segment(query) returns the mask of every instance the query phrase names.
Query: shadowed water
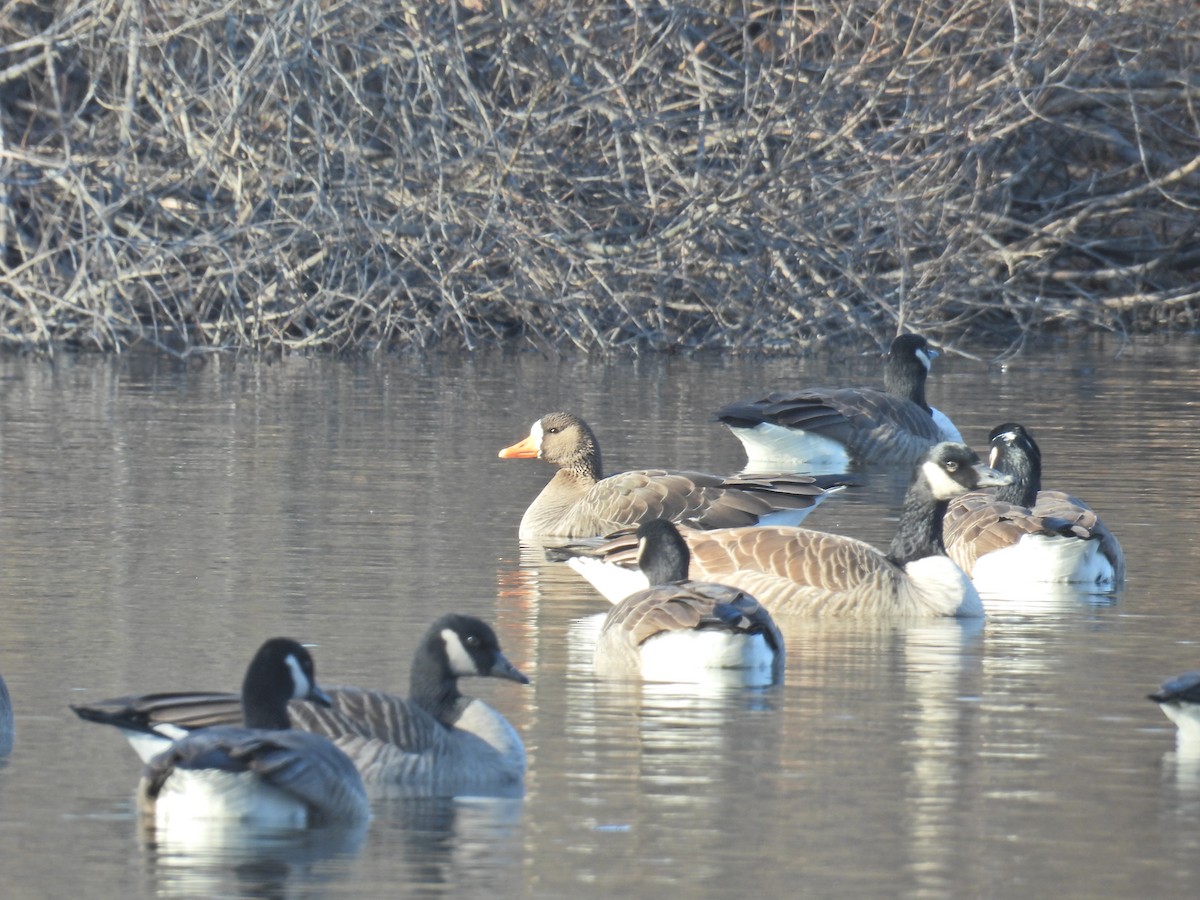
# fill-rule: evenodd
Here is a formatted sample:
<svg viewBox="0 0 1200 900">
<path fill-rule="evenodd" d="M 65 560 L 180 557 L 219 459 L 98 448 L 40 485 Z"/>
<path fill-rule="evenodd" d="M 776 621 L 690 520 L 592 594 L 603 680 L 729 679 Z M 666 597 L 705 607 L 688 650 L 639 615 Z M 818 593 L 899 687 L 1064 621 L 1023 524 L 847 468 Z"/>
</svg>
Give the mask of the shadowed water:
<svg viewBox="0 0 1200 900">
<path fill-rule="evenodd" d="M 735 895 L 855 897 L 1191 896 L 1200 873 L 1200 762 L 1175 750 L 1173 727 L 1144 696 L 1165 677 L 1200 665 L 1195 430 L 1200 349 L 1183 341 L 1057 345 L 995 367 L 946 354 L 936 362 L 929 395 L 977 448 L 999 421 L 1024 422 L 1043 448 L 1045 483 L 1090 500 L 1121 539 L 1128 561 L 1128 584 L 1120 594 L 1089 597 L 1063 588 L 988 599 L 986 621 L 901 624 L 782 620 L 789 657 L 784 685 L 757 689 L 598 681 L 591 672 L 589 628 L 607 606 L 571 570 L 520 551 L 515 532 L 522 511 L 552 473 L 538 461 L 497 459 L 541 414 L 560 407 L 581 413 L 597 430 L 608 470 L 656 465 L 731 473 L 742 465 L 740 444 L 708 417 L 717 405 L 770 387 L 880 382 L 878 359 L 553 361 L 533 356 L 362 362 L 213 360 L 185 365 L 147 358 L 0 359 L 0 668 L 15 706 L 15 746 L 0 766 L 0 868 L 9 896 L 492 896 Z M 508 716 L 526 740 L 530 771 L 524 800 L 395 802 L 380 805 L 366 833 L 236 834 L 180 845 L 142 829 L 131 802 L 141 764 L 116 731 L 77 721 L 67 704 L 153 689 L 235 688 L 261 639 L 279 633 L 313 643 L 320 681 L 406 690 L 408 658 L 427 623 L 448 609 L 480 615 L 494 623 L 507 655 L 534 683 L 465 682 Z M 887 545 L 905 480 L 876 475 L 818 508 L 805 524 Z"/>
</svg>

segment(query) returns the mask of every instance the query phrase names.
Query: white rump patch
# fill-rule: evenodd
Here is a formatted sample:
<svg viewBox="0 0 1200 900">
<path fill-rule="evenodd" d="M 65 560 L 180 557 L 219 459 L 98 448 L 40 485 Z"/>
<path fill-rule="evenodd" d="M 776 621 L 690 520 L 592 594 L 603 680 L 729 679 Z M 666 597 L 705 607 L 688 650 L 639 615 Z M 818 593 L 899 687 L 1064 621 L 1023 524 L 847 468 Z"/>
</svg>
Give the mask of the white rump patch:
<svg viewBox="0 0 1200 900">
<path fill-rule="evenodd" d="M 839 473 L 849 471 L 851 459 L 842 443 L 809 432 L 768 423 L 760 423 L 751 428 L 729 428 L 733 435 L 741 441 L 747 454 L 746 471 L 801 471 L 813 473 Z"/>
<path fill-rule="evenodd" d="M 122 728 L 121 730 L 128 742 L 143 761 L 148 762 L 161 753 L 168 749 L 175 741 L 185 737 L 188 733 L 185 729 L 170 723 L 162 723 L 154 726 L 156 734 L 150 734 L 143 731 Z"/>
<path fill-rule="evenodd" d="M 641 671 L 643 678 L 650 681 L 707 683 L 716 680 L 751 686 L 767 685 L 773 681 L 774 654 L 762 635 L 733 634 L 715 630 L 686 630 L 661 634 L 645 642 L 641 648 Z"/>
<path fill-rule="evenodd" d="M 969 577 L 948 557 L 937 555 L 911 561 L 905 567 L 913 597 L 910 612 L 917 614 L 939 616 L 976 617 L 984 615 L 983 603 L 976 588 Z"/>
<path fill-rule="evenodd" d="M 1159 703 L 1160 708 L 1164 713 L 1177 727 L 1177 748 L 1181 754 L 1191 757 L 1200 756 L 1200 704 L 1187 702 L 1179 703 Z"/>
<path fill-rule="evenodd" d="M 612 563 L 606 562 L 590 557 L 574 557 L 567 560 L 567 564 L 586 580 L 609 601 L 615 605 L 630 595 L 649 587 L 648 579 L 639 570 L 631 569 Z"/>
<path fill-rule="evenodd" d="M 1101 552 L 1100 542 L 1059 535 L 1023 535 L 1016 544 L 986 554 L 977 560 L 972 571 L 972 579 L 979 588 L 987 592 L 1005 593 L 1019 587 L 1040 583 L 1074 583 L 1107 589 L 1114 586 L 1115 576 L 1111 563 Z"/>
<path fill-rule="evenodd" d="M 211 769 L 192 770 L 176 769 L 168 778 L 155 803 L 156 825 L 176 831 L 183 825 L 201 820 L 236 821 L 257 827 L 285 829 L 304 828 L 307 824 L 307 809 L 296 797 L 264 782 L 251 772 L 235 773 Z"/>
</svg>

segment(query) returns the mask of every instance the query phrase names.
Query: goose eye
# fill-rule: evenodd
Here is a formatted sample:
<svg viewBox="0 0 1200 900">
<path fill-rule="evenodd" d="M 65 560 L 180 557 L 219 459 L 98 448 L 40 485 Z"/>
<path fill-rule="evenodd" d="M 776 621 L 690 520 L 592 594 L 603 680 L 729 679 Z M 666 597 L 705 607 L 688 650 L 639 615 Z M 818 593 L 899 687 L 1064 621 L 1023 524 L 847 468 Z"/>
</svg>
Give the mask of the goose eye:
<svg viewBox="0 0 1200 900">
<path fill-rule="evenodd" d="M 954 461 L 947 461 L 945 465 L 946 471 L 951 472 L 955 472 L 959 469 L 959 464 Z"/>
<path fill-rule="evenodd" d="M 553 434 L 557 434 L 560 430 L 557 426 L 553 426 L 545 429 L 546 433 Z"/>
<path fill-rule="evenodd" d="M 470 635 L 472 636 L 467 636 L 464 642 L 467 647 L 472 648 L 478 647 L 480 643 L 478 636 Z"/>
</svg>

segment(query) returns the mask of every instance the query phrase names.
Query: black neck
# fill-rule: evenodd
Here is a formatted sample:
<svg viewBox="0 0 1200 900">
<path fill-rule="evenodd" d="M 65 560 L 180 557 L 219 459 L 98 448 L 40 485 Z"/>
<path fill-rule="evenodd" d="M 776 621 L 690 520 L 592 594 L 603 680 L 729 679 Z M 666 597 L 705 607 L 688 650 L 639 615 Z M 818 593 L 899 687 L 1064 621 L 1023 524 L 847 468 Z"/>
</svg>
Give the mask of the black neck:
<svg viewBox="0 0 1200 900">
<path fill-rule="evenodd" d="M 1030 508 L 1035 505 L 1041 482 L 1041 462 L 1022 448 L 1010 447 L 1000 453 L 996 463 L 996 468 L 1013 479 L 1011 484 L 999 487 L 995 493 L 998 500 Z"/>
<path fill-rule="evenodd" d="M 243 716 L 246 727 L 264 729 L 287 729 L 291 727 L 287 706 L 291 691 L 289 682 L 286 694 L 269 680 L 264 681 L 251 670 L 247 675 L 243 687 L 242 698 Z"/>
<path fill-rule="evenodd" d="M 415 657 L 410 677 L 410 700 L 445 724 L 451 725 L 456 721 L 467 701 L 458 690 L 458 677 L 447 674 L 447 666 L 423 645 Z"/>
<path fill-rule="evenodd" d="M 948 502 L 935 499 L 928 485 L 923 478 L 918 477 L 910 486 L 906 494 L 897 530 L 889 549 L 888 558 L 897 565 L 901 567 L 914 560 L 945 553 L 942 537 L 942 525 Z"/>
<path fill-rule="evenodd" d="M 895 396 L 910 400 L 927 411 L 931 411 L 926 399 L 925 386 L 927 372 L 918 359 L 903 359 L 897 356 L 889 356 L 884 375 L 886 391 Z"/>
<path fill-rule="evenodd" d="M 684 580 L 688 577 L 689 553 L 686 544 L 674 528 L 669 527 L 654 535 L 644 543 L 638 558 L 638 565 L 650 585 L 667 584 Z"/>
</svg>

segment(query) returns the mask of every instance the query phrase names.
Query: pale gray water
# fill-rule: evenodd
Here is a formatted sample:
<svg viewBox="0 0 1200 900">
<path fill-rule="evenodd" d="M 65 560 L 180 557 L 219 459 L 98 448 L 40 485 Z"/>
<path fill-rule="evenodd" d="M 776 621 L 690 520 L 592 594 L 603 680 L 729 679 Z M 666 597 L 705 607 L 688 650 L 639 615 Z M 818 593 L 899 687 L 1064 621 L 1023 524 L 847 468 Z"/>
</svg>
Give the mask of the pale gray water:
<svg viewBox="0 0 1200 900">
<path fill-rule="evenodd" d="M 1095 504 L 1125 545 L 1130 577 L 1120 597 L 1090 599 L 1063 593 L 992 603 L 987 621 L 906 626 L 785 622 L 790 661 L 785 685 L 770 690 L 690 689 L 599 683 L 591 676 L 583 621 L 606 606 L 566 568 L 521 558 L 515 535 L 520 513 L 551 473 L 539 462 L 495 458 L 546 410 L 572 408 L 596 426 L 609 469 L 660 465 L 732 472 L 742 463 L 739 444 L 708 418 L 718 404 L 769 386 L 878 382 L 878 359 L 549 361 L 534 356 L 363 362 L 210 360 L 207 365 L 139 359 L 0 359 L 0 666 L 16 710 L 16 746 L 0 770 L 0 871 L 5 897 L 284 896 L 685 896 L 1076 897 L 1191 896 L 1200 874 L 1200 764 L 1175 759 L 1173 727 L 1144 695 L 1166 676 L 1200 665 L 1196 404 L 1200 350 L 1192 339 L 1056 347 L 1016 359 L 1003 371 L 951 356 L 937 360 L 930 398 L 980 447 L 990 426 L 1012 418 L 1028 424 L 1044 450 L 1047 485 L 1069 489 Z M 77 721 L 67 703 L 154 689 L 237 686 L 247 659 L 264 637 L 282 633 L 313 642 L 321 680 L 403 689 L 414 640 L 437 613 L 451 608 L 488 617 L 532 686 L 485 682 L 467 686 L 507 713 L 526 739 L 531 769 L 523 803 L 402 803 L 380 808 L 366 833 L 280 843 L 234 835 L 211 847 L 164 846 L 140 828 L 130 801 L 140 764 L 116 732 Z M 875 481 L 818 509 L 807 524 L 887 544 L 899 485 Z"/>
</svg>

